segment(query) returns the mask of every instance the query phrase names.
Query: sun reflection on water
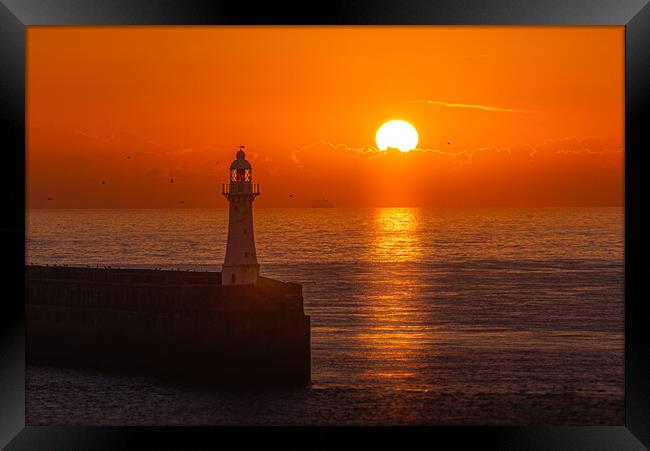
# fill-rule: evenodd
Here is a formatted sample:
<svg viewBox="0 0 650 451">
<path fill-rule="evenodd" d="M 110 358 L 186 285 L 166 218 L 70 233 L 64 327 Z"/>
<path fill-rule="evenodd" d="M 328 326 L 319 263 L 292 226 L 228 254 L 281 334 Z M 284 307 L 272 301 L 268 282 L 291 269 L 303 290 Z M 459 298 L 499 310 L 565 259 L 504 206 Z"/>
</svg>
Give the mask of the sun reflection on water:
<svg viewBox="0 0 650 451">
<path fill-rule="evenodd" d="M 419 261 L 422 254 L 422 246 L 420 242 L 421 213 L 419 209 L 413 208 L 383 208 L 376 210 L 373 232 L 374 240 L 371 253 L 373 261 L 396 262 Z"/>
<path fill-rule="evenodd" d="M 424 347 L 430 339 L 430 332 L 416 306 L 416 300 L 421 302 L 421 281 L 410 271 L 404 269 L 404 265 L 391 264 L 410 262 L 417 264 L 425 257 L 421 240 L 421 211 L 413 208 L 385 208 L 376 210 L 373 222 L 371 256 L 372 261 L 383 263 L 372 268 L 382 273 L 368 279 L 373 282 L 367 287 L 367 295 L 370 301 L 365 330 L 356 337 L 365 352 L 364 376 L 375 381 L 380 380 L 392 384 L 397 382 L 401 385 L 410 387 L 423 362 Z"/>
</svg>

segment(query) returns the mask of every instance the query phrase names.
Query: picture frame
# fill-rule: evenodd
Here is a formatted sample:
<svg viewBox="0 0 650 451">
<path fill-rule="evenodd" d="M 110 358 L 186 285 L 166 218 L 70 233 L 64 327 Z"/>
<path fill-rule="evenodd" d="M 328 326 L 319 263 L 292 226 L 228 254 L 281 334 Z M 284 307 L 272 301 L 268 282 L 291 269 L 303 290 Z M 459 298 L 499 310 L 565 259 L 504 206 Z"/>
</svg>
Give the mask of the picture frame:
<svg viewBox="0 0 650 451">
<path fill-rule="evenodd" d="M 411 443 L 453 443 L 454 448 L 466 446 L 501 449 L 643 449 L 650 446 L 650 352 L 645 290 L 646 256 L 650 250 L 650 220 L 644 215 L 650 178 L 642 172 L 647 169 L 649 140 L 643 132 L 650 120 L 650 6 L 646 0 L 560 1 L 469 0 L 419 1 L 336 1 L 281 5 L 271 2 L 254 5 L 243 2 L 190 0 L 181 2 L 133 0 L 0 0 L 0 82 L 2 145 L 6 171 L 2 178 L 5 206 L 1 224 L 3 301 L 0 308 L 0 445 L 11 450 L 64 449 L 193 448 L 204 442 L 216 446 L 236 439 L 241 446 L 273 443 L 308 448 L 325 445 L 338 446 L 349 439 L 350 428 L 298 428 L 318 436 L 305 443 L 294 434 L 294 429 L 260 428 L 253 433 L 246 428 L 119 428 L 38 427 L 25 425 L 25 315 L 24 306 L 25 230 L 25 38 L 27 26 L 86 25 L 462 25 L 616 25 L 625 27 L 625 424 L 620 426 L 576 427 L 535 426 L 527 427 L 446 427 L 353 429 L 364 434 L 365 444 Z"/>
</svg>

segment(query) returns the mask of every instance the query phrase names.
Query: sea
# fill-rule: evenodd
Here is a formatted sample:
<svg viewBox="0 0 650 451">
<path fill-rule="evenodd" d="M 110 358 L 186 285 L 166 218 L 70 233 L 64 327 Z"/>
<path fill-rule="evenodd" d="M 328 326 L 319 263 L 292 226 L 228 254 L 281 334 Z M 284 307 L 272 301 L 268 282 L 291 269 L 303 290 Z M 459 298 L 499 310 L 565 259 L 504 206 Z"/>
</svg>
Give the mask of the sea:
<svg viewBox="0 0 650 451">
<path fill-rule="evenodd" d="M 622 208 L 527 208 L 523 209 L 323 208 L 255 208 L 254 213 L 256 247 L 262 276 L 303 284 L 305 314 L 311 315 L 312 383 L 305 388 L 238 390 L 178 385 L 149 377 L 74 368 L 26 367 L 26 424 L 31 425 L 614 425 L 624 425 L 624 213 Z M 162 210 L 26 210 L 26 263 L 35 264 L 220 271 L 225 251 L 228 209 L 179 209 Z"/>
</svg>

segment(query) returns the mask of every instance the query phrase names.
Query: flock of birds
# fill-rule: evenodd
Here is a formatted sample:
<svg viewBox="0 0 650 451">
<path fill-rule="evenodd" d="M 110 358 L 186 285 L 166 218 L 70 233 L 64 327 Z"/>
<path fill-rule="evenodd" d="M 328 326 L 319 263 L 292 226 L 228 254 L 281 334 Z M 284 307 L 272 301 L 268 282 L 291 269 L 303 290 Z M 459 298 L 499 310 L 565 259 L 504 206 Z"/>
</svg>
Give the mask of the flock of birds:
<svg viewBox="0 0 650 451">
<path fill-rule="evenodd" d="M 48 197 L 47 201 L 54 201 L 54 197 Z M 177 203 L 180 205 L 183 205 L 185 201 L 181 200 Z M 102 180 L 100 184 L 105 185 L 106 184 L 106 180 Z M 295 195 L 293 194 L 289 194 L 290 199 L 295 197 Z M 129 154 L 127 157 L 126 155 L 126 159 L 130 161 L 131 157 Z M 218 160 L 215 164 L 215 165 L 219 165 L 221 162 L 221 160 Z M 173 184 L 174 182 L 173 176 L 170 180 L 170 183 Z"/>
<path fill-rule="evenodd" d="M 288 197 L 291 198 L 297 197 L 293 194 L 289 194 Z M 180 200 L 178 205 L 180 205 L 184 204 L 184 200 Z M 52 201 L 55 199 L 52 197 L 48 197 L 48 201 Z M 131 157 L 129 154 L 127 157 L 126 155 L 126 159 L 130 161 Z M 174 184 L 174 179 L 172 178 L 171 177 L 170 182 L 170 183 Z M 221 161 L 222 160 L 220 160 L 215 163 L 215 165 L 219 165 Z M 100 184 L 105 185 L 105 181 L 103 179 Z M 447 142 L 447 146 L 448 145 L 452 144 L 449 142 Z"/>
<path fill-rule="evenodd" d="M 47 200 L 50 201 L 54 201 L 54 198 L 52 197 L 48 197 Z M 180 205 L 184 204 L 184 201 L 180 199 L 179 204 Z M 126 157 L 127 160 L 130 160 L 132 156 L 128 155 Z M 105 185 L 107 181 L 103 180 L 101 182 L 102 185 Z M 174 180 L 172 177 L 170 180 L 170 183 L 174 184 Z M 216 166 L 217 165 L 222 161 L 220 160 L 216 162 Z"/>
</svg>

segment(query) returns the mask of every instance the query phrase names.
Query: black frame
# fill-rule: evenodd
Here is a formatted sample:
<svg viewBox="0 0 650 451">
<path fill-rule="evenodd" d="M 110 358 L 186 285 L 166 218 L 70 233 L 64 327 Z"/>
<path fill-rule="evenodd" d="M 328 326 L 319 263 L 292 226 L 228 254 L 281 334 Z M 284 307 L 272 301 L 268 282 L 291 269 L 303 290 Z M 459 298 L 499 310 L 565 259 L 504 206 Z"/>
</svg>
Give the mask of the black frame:
<svg viewBox="0 0 650 451">
<path fill-rule="evenodd" d="M 452 439 L 454 447 L 469 445 L 491 448 L 560 449 L 642 449 L 650 446 L 650 343 L 644 306 L 644 258 L 650 250 L 650 220 L 644 217 L 644 202 L 650 178 L 644 174 L 648 169 L 650 139 L 641 131 L 650 124 L 650 7 L 647 0 L 455 0 L 346 1 L 335 0 L 289 5 L 267 2 L 256 5 L 241 1 L 161 0 L 0 0 L 0 144 L 5 170 L 0 179 L 5 205 L 0 222 L 2 301 L 0 305 L 0 447 L 9 444 L 8 449 L 102 449 L 188 447 L 206 439 L 216 445 L 236 438 L 240 445 L 250 445 L 252 440 L 268 446 L 269 440 L 306 447 L 326 445 L 327 439 L 322 428 L 301 428 L 320 436 L 305 442 L 299 442 L 283 428 L 268 428 L 253 436 L 241 428 L 119 428 L 25 427 L 25 336 L 24 323 L 25 205 L 25 32 L 28 25 L 170 25 L 307 24 L 326 25 L 616 25 L 625 26 L 625 143 L 625 422 L 624 426 L 598 427 L 489 427 L 372 428 L 364 439 L 386 444 L 387 432 L 397 433 L 396 445 L 413 440 L 431 445 Z M 336 428 L 337 439 L 330 443 L 335 446 L 347 439 L 350 428 Z"/>
</svg>

